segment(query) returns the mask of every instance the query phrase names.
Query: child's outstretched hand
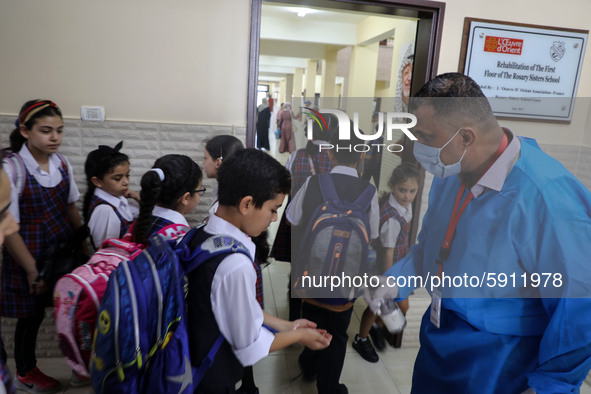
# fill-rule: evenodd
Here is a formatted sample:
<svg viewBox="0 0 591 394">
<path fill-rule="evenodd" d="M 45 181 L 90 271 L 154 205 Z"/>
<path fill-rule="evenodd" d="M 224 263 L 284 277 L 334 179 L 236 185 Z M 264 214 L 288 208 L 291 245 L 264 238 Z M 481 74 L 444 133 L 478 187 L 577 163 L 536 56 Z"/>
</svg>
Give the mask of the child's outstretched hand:
<svg viewBox="0 0 591 394">
<path fill-rule="evenodd" d="M 291 326 L 291 330 L 294 330 L 304 328 L 316 328 L 317 324 L 313 322 L 306 319 L 298 319 L 290 322 Z"/>
<path fill-rule="evenodd" d="M 125 195 L 126 198 L 131 198 L 139 202 L 140 200 L 140 195 L 136 191 L 129 189 L 127 193 Z"/>
<path fill-rule="evenodd" d="M 324 330 L 309 328 L 301 328 L 302 334 L 302 338 L 299 342 L 312 350 L 320 350 L 325 348 L 329 346 L 333 336 Z"/>
</svg>

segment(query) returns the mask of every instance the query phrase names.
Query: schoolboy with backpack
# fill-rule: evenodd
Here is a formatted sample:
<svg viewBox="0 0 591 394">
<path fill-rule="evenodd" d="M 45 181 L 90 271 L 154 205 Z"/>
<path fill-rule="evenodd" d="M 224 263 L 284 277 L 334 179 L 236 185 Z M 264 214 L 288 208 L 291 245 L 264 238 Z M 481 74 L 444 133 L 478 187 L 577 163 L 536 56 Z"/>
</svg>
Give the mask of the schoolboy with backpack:
<svg viewBox="0 0 591 394">
<path fill-rule="evenodd" d="M 266 153 L 253 149 L 246 149 L 236 153 L 222 164 L 218 171 L 218 192 L 219 206 L 215 214 L 211 214 L 197 243 L 211 235 L 226 234 L 243 244 L 249 251 L 249 257 L 236 252 L 221 259 L 208 261 L 188 275 L 188 295 L 187 299 L 191 355 L 191 360 L 198 363 L 209 350 L 213 340 L 222 332 L 225 339 L 211 367 L 195 393 L 227 393 L 234 392 L 235 383 L 240 380 L 243 366 L 252 365 L 274 351 L 298 342 L 312 349 L 323 349 L 329 345 L 332 336 L 325 331 L 316 329 L 316 323 L 303 319 L 290 322 L 268 314 L 261 309 L 255 297 L 256 274 L 252 267 L 255 248 L 249 237 L 256 237 L 277 219 L 277 212 L 290 188 L 290 174 L 282 165 Z"/>
<path fill-rule="evenodd" d="M 364 157 L 364 153 L 355 151 L 352 147 L 363 142 L 353 135 L 351 141 L 339 141 L 338 129 L 329 130 L 332 148 L 329 152 L 330 159 L 336 164 L 329 174 L 320 174 L 310 177 L 294 197 L 287 209 L 287 218 L 293 226 L 292 251 L 298 251 L 292 254 L 292 295 L 303 297 L 302 317 L 315 321 L 319 327 L 331 332 L 333 338 L 330 347 L 318 352 L 303 351 L 298 360 L 305 380 L 317 380 L 318 393 L 348 393 L 347 387 L 339 382 L 344 361 L 348 337 L 346 332 L 350 321 L 355 298 L 359 293 L 355 286 L 341 283 L 333 288 L 329 285 L 338 283 L 330 278 L 361 277 L 365 274 L 374 274 L 368 262 L 369 241 L 378 237 L 379 210 L 376 187 L 358 178 L 357 167 Z M 323 282 L 323 278 L 329 278 L 328 282 Z"/>
</svg>

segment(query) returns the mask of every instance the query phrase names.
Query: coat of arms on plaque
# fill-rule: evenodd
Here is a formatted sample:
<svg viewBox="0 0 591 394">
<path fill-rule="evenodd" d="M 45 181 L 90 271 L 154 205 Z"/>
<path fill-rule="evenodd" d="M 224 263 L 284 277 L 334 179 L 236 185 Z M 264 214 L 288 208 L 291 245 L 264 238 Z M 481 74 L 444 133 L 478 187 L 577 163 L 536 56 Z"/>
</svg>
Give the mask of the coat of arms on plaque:
<svg viewBox="0 0 591 394">
<path fill-rule="evenodd" d="M 553 44 L 550 49 L 550 55 L 553 61 L 557 62 L 558 61 L 562 58 L 565 52 L 566 47 L 564 42 L 556 41 L 554 41 Z"/>
</svg>

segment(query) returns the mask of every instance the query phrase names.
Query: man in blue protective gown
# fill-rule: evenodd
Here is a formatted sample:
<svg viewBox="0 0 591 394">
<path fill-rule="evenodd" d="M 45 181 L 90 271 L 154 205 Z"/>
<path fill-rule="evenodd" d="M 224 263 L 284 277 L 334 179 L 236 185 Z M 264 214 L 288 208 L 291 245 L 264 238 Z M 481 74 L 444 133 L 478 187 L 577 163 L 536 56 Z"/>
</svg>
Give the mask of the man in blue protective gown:
<svg viewBox="0 0 591 394">
<path fill-rule="evenodd" d="M 428 82 L 411 101 L 410 110 L 417 118 L 417 125 L 411 130 L 418 139 L 415 143 L 414 155 L 424 168 L 435 175 L 418 243 L 405 258 L 396 263 L 386 274 L 397 278 L 399 297 L 406 298 L 414 288 L 401 281 L 417 275 L 428 282 L 424 284 L 432 295 L 432 306 L 423 316 L 420 332 L 421 346 L 414 367 L 412 393 L 577 393 L 591 366 L 591 205 L 591 192 L 558 162 L 542 152 L 534 140 L 519 137 L 499 125 L 486 98 L 475 81 L 461 73 L 442 74 Z"/>
</svg>

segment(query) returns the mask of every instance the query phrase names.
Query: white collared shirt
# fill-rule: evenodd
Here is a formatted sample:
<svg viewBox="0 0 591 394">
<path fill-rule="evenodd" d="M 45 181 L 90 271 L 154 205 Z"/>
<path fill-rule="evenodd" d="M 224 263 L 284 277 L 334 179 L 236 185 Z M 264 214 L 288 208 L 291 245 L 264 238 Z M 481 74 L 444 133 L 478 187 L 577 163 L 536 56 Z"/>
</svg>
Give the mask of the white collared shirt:
<svg viewBox="0 0 591 394">
<path fill-rule="evenodd" d="M 470 190 L 473 194 L 475 198 L 479 198 L 485 191 L 490 190 L 501 191 L 505 181 L 509 173 L 519 158 L 521 147 L 521 143 L 520 139 L 516 137 L 512 131 L 506 128 L 503 128 L 504 132 L 508 134 L 512 138 L 507 147 L 498 158 L 482 176 L 480 179 Z"/>
<path fill-rule="evenodd" d="M 213 189 L 212 194 L 213 195 L 215 199 L 211 206 L 210 205 L 209 214 L 214 214 L 216 213 L 219 206 L 218 193 L 218 189 L 219 187 L 217 183 L 216 183 Z"/>
<path fill-rule="evenodd" d="M 212 282 L 210 298 L 214 316 L 221 332 L 232 347 L 234 354 L 243 366 L 253 365 L 258 361 L 267 356 L 274 338 L 274 334 L 263 326 L 264 317 L 263 312 L 256 298 L 256 273 L 253 267 L 251 259 L 241 253 L 233 253 L 224 258 L 217 269 Z M 241 242 L 248 250 L 253 259 L 255 255 L 255 245 L 248 236 L 232 224 L 212 213 L 204 230 L 211 234 L 226 234 Z"/>
<path fill-rule="evenodd" d="M 103 241 L 110 238 L 120 238 L 120 229 L 121 223 L 117 215 L 110 205 L 100 204 L 92 212 L 88 225 L 92 239 L 93 245 L 99 248 Z M 138 208 L 132 205 L 129 205 L 128 200 L 124 197 L 118 197 L 110 194 L 101 189 L 96 188 L 94 195 L 104 200 L 116 208 L 123 218 L 128 221 L 132 221 L 138 216 L 139 212 Z"/>
<path fill-rule="evenodd" d="M 153 216 L 157 216 L 170 221 L 175 224 L 181 224 L 190 227 L 185 217 L 180 213 L 174 210 L 166 208 L 159 206 L 154 206 L 152 213 Z"/>
<path fill-rule="evenodd" d="M 396 240 L 401 230 L 400 223 L 395 218 L 391 218 L 382 225 L 380 232 L 380 239 L 381 243 L 384 248 L 394 248 L 396 245 Z M 412 216 L 411 204 L 404 208 L 395 198 L 391 193 L 388 202 L 404 219 L 407 223 L 410 223 Z"/>
<path fill-rule="evenodd" d="M 18 153 L 22 160 L 26 169 L 42 187 L 49 188 L 57 186 L 62 180 L 62 176 L 59 170 L 62 164 L 60 158 L 55 154 L 49 155 L 49 172 L 42 170 L 30 152 L 26 144 L 24 144 Z M 4 165 L 3 167 L 7 174 L 11 182 L 11 203 L 9 211 L 18 223 L 20 223 L 19 196 L 19 192 L 13 182 L 13 177 L 12 170 L 10 165 Z M 70 187 L 68 199 L 68 203 L 76 202 L 80 195 L 79 191 L 74 180 L 74 175 L 72 167 L 65 157 L 61 155 L 66 163 L 70 181 Z M 26 173 L 22 175 L 26 178 Z"/>
</svg>

